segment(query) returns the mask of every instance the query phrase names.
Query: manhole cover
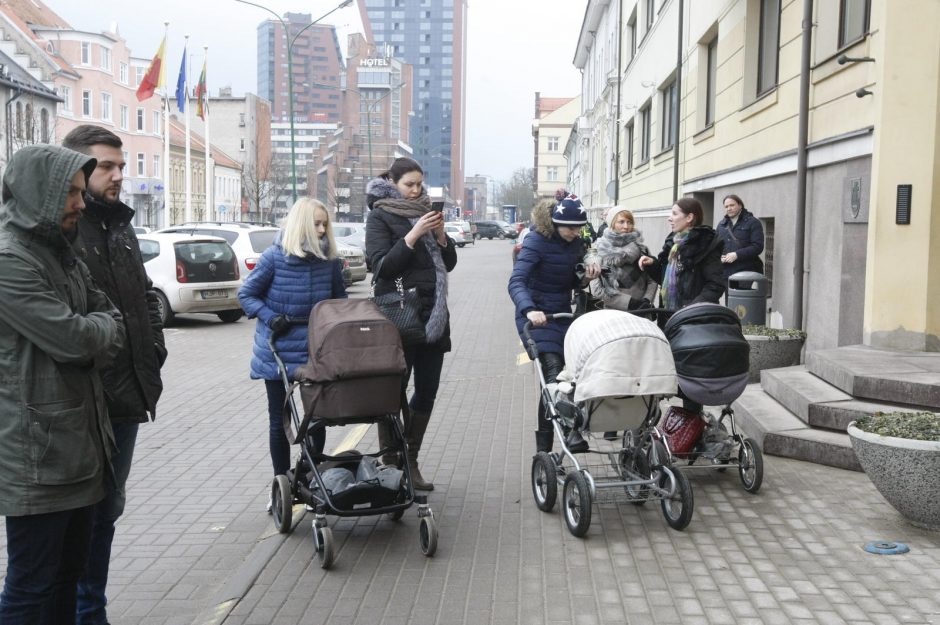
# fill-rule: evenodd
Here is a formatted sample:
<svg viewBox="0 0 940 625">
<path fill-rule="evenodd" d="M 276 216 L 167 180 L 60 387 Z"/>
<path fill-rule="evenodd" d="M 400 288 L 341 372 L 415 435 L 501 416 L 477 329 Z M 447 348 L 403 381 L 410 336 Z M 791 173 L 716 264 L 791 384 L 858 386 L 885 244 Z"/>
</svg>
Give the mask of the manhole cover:
<svg viewBox="0 0 940 625">
<path fill-rule="evenodd" d="M 888 555 L 903 554 L 909 552 L 910 550 L 906 544 L 898 542 L 882 541 L 869 542 L 864 546 L 864 550 L 869 553 L 883 555 Z"/>
</svg>

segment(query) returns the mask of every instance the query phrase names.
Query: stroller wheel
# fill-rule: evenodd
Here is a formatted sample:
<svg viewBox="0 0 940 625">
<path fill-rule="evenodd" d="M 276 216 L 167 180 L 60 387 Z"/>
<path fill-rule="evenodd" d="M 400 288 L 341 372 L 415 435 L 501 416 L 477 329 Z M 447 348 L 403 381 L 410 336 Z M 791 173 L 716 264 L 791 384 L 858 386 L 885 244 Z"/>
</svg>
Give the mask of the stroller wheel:
<svg viewBox="0 0 940 625">
<path fill-rule="evenodd" d="M 667 522 L 673 529 L 682 530 L 686 528 L 691 520 L 694 506 L 692 488 L 687 478 L 681 471 L 664 468 L 659 477 L 659 487 L 668 491 L 670 487 L 670 475 L 675 479 L 675 488 L 671 495 L 665 496 L 661 502 L 662 510 Z"/>
<path fill-rule="evenodd" d="M 534 498 L 538 508 L 544 512 L 549 512 L 553 509 L 557 496 L 557 472 L 555 463 L 550 454 L 544 452 L 540 452 L 533 457 L 531 473 L 531 483 Z"/>
<path fill-rule="evenodd" d="M 742 440 L 738 455 L 738 467 L 739 475 L 745 490 L 750 493 L 757 493 L 762 485 L 763 475 L 763 463 L 762 452 L 753 439 L 746 438 Z"/>
<path fill-rule="evenodd" d="M 332 532 L 330 528 L 325 526 L 321 528 L 314 527 L 315 536 L 314 537 L 317 554 L 320 563 L 320 567 L 325 570 L 330 568 L 334 561 L 334 548 Z"/>
<path fill-rule="evenodd" d="M 571 534 L 577 537 L 583 537 L 587 532 L 591 524 L 592 506 L 591 495 L 587 480 L 580 471 L 571 471 L 565 478 L 563 495 L 563 512 L 566 523 Z"/>
<path fill-rule="evenodd" d="M 428 557 L 432 557 L 436 551 L 438 537 L 438 533 L 433 516 L 428 515 L 421 518 L 419 528 L 419 542 L 422 553 Z"/>
<path fill-rule="evenodd" d="M 281 474 L 276 476 L 272 483 L 271 489 L 272 515 L 274 520 L 275 526 L 280 533 L 289 533 L 292 528 L 292 511 L 293 497 L 291 492 L 290 483 L 286 475 Z"/>
<path fill-rule="evenodd" d="M 636 447 L 631 449 L 624 449 L 620 452 L 621 476 L 624 481 L 650 480 L 650 467 L 645 453 Z M 649 497 L 649 487 L 645 485 L 624 486 L 628 499 L 635 505 L 641 506 L 645 504 Z"/>
</svg>

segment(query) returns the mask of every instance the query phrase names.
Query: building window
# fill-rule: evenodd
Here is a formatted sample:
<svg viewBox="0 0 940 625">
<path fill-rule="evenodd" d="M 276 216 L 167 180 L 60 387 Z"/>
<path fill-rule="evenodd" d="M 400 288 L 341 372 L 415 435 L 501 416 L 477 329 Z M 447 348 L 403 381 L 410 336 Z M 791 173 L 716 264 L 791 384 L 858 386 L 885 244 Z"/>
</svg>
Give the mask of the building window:
<svg viewBox="0 0 940 625">
<path fill-rule="evenodd" d="M 624 171 L 630 171 L 633 167 L 633 161 L 634 127 L 634 123 L 632 120 L 625 126 L 624 133 L 624 145 L 623 147 L 625 159 L 624 158 L 625 166 Z"/>
<path fill-rule="evenodd" d="M 161 134 L 161 111 L 152 111 L 152 132 L 157 135 Z"/>
<path fill-rule="evenodd" d="M 146 74 L 147 68 L 140 66 L 135 66 L 135 87 L 139 86 L 143 78 Z"/>
<path fill-rule="evenodd" d="M 82 117 L 92 117 L 92 92 L 89 90 L 82 90 Z"/>
<path fill-rule="evenodd" d="M 120 107 L 120 128 L 123 130 L 127 130 L 129 125 L 129 108 L 125 105 L 121 104 Z"/>
<path fill-rule="evenodd" d="M 655 11 L 655 0 L 645 0 L 645 27 L 644 38 L 651 29 L 654 21 Z"/>
<path fill-rule="evenodd" d="M 240 140 L 240 151 L 244 151 L 245 149 L 245 140 L 246 139 L 242 138 Z"/>
<path fill-rule="evenodd" d="M 761 0 L 758 58 L 757 91 L 758 96 L 762 95 L 775 87 L 777 83 L 778 71 L 780 12 L 780 0 Z"/>
<path fill-rule="evenodd" d="M 840 0 L 840 15 L 839 48 L 844 47 L 848 44 L 864 37 L 868 30 L 870 17 L 870 0 Z"/>
<path fill-rule="evenodd" d="M 635 6 L 626 27 L 627 45 L 627 49 L 628 57 L 627 62 L 631 61 L 636 55 L 638 41 L 637 36 L 637 11 Z"/>
<path fill-rule="evenodd" d="M 706 80 L 705 109 L 705 126 L 713 125 L 715 118 L 716 86 L 717 66 L 717 42 L 718 40 L 717 35 L 707 46 Z"/>
<path fill-rule="evenodd" d="M 81 64 L 86 65 L 91 65 L 91 44 L 88 42 L 81 42 Z"/>
<path fill-rule="evenodd" d="M 145 153 L 137 153 L 137 177 L 145 177 Z"/>
<path fill-rule="evenodd" d="M 128 158 L 129 160 L 129 154 L 126 150 L 122 150 L 123 162 L 122 168 L 121 169 L 122 173 L 126 173 Z"/>
<path fill-rule="evenodd" d="M 42 108 L 40 111 L 40 141 L 43 143 L 49 143 L 50 139 L 50 135 L 49 114 L 46 108 Z"/>
<path fill-rule="evenodd" d="M 640 164 L 644 163 L 649 160 L 650 156 L 651 132 L 651 103 L 648 102 L 639 112 L 640 118 Z"/>
<path fill-rule="evenodd" d="M 108 93 L 101 93 L 101 119 L 104 121 L 112 121 L 112 104 L 111 95 Z"/>
<path fill-rule="evenodd" d="M 139 132 L 145 132 L 145 125 L 144 108 L 137 108 L 136 113 L 136 130 Z"/>
<path fill-rule="evenodd" d="M 661 109 L 662 115 L 661 149 L 666 150 L 674 146 L 676 142 L 677 128 L 677 92 L 675 79 L 668 84 L 661 90 L 661 100 L 662 104 Z"/>
<path fill-rule="evenodd" d="M 61 106 L 63 112 L 72 113 L 71 88 L 67 86 L 60 86 L 60 95 L 63 99 Z"/>
<path fill-rule="evenodd" d="M 119 67 L 119 80 L 121 83 L 126 85 L 128 82 L 128 67 L 127 63 L 120 62 Z"/>
<path fill-rule="evenodd" d="M 557 152 L 559 148 L 559 137 L 553 136 L 547 138 L 547 151 L 552 152 Z"/>
<path fill-rule="evenodd" d="M 558 167 L 552 166 L 546 168 L 546 181 L 553 182 L 558 181 Z"/>
<path fill-rule="evenodd" d="M 153 156 L 153 162 L 152 177 L 158 179 L 162 178 L 161 157 L 158 153 Z"/>
<path fill-rule="evenodd" d="M 108 48 L 102 47 L 100 49 L 101 52 L 100 57 L 100 64 L 101 68 L 109 71 L 112 69 L 111 56 L 111 52 Z"/>
</svg>

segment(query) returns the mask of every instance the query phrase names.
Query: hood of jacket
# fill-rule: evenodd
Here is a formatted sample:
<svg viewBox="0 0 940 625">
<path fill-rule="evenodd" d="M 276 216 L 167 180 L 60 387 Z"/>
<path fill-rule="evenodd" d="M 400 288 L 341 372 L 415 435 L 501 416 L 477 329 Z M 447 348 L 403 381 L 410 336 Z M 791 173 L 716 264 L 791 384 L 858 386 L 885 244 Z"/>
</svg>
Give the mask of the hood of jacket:
<svg viewBox="0 0 940 625">
<path fill-rule="evenodd" d="M 22 148 L 13 155 L 3 176 L 2 194 L 3 204 L 0 210 L 0 226 L 14 229 L 54 249 L 69 248 L 69 243 L 61 231 L 61 220 L 71 181 L 78 171 L 83 170 L 87 181 L 97 164 L 95 158 L 58 146 L 38 144 Z"/>
<path fill-rule="evenodd" d="M 552 221 L 552 216 L 556 203 L 551 200 L 539 202 L 532 210 L 531 216 L 532 228 L 547 239 L 550 239 L 556 236 L 556 228 Z"/>
</svg>

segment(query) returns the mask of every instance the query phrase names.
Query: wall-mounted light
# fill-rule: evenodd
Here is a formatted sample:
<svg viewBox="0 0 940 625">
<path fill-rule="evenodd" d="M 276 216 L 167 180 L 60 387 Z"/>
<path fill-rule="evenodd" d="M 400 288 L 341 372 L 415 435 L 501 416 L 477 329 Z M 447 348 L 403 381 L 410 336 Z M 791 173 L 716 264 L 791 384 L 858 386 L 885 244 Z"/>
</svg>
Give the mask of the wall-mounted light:
<svg viewBox="0 0 940 625">
<path fill-rule="evenodd" d="M 858 88 L 860 89 L 856 90 L 855 94 L 857 98 L 861 98 L 869 95 L 873 95 L 873 92 L 870 91 L 864 88 Z"/>
<path fill-rule="evenodd" d="M 645 88 L 650 88 L 655 86 L 655 81 L 641 81 L 641 86 Z"/>
<path fill-rule="evenodd" d="M 839 56 L 837 60 L 838 64 L 843 65 L 848 63 L 865 62 L 874 62 L 876 59 L 869 57 L 859 57 L 857 58 L 849 57 L 844 54 Z"/>
</svg>

